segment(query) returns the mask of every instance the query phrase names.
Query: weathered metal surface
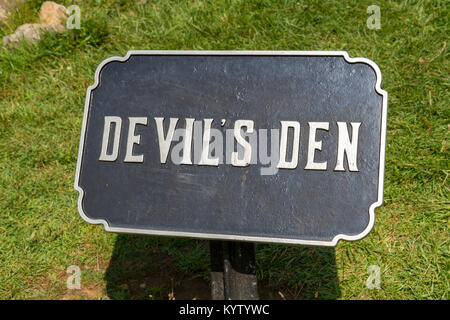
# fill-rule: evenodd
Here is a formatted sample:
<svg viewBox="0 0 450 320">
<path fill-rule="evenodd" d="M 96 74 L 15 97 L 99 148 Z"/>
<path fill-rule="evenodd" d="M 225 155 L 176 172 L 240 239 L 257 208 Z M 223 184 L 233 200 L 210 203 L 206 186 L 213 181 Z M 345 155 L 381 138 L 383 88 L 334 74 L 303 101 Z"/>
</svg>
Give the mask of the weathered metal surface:
<svg viewBox="0 0 450 320">
<path fill-rule="evenodd" d="M 253 241 L 297 243 L 316 245 L 335 245 L 339 239 L 356 240 L 366 235 L 374 225 L 374 208 L 382 204 L 387 94 L 380 87 L 381 75 L 377 66 L 369 60 L 361 58 L 352 59 L 344 52 L 180 52 L 139 51 L 130 53 L 124 58 L 111 58 L 103 62 L 97 70 L 94 84 L 87 92 L 75 183 L 75 187 L 80 193 L 78 205 L 81 216 L 90 223 L 102 223 L 108 231 Z M 171 152 L 178 142 L 174 141 L 167 149 L 168 155 L 164 163 L 161 153 L 164 149 L 155 118 L 162 118 L 164 136 L 169 130 L 169 118 L 179 118 L 176 128 L 186 128 L 190 119 L 196 119 L 203 127 L 212 118 L 211 127 L 223 132 L 234 127 L 237 120 L 251 120 L 256 133 L 259 129 L 281 129 L 281 121 L 299 122 L 298 158 L 294 168 L 281 167 L 275 174 L 261 175 L 262 164 L 258 162 L 241 167 L 229 164 L 230 153 L 224 156 L 224 162 L 217 165 L 201 165 L 192 157 L 192 164 L 175 164 L 171 159 Z M 343 128 L 347 130 L 349 140 L 355 132 L 353 126 L 358 127 L 356 161 L 352 165 L 347 148 L 342 163 L 338 163 Z M 106 117 L 121 118 L 120 139 L 114 140 L 118 122 L 113 122 L 107 135 L 104 130 L 107 122 Z M 292 126 L 287 132 L 287 162 L 293 150 L 295 132 Z M 313 147 L 316 141 L 322 141 L 321 149 Z M 318 127 L 311 141 L 311 131 L 314 126 Z M 117 159 L 112 160 L 116 141 Z M 192 142 L 192 155 L 199 146 Z"/>
</svg>

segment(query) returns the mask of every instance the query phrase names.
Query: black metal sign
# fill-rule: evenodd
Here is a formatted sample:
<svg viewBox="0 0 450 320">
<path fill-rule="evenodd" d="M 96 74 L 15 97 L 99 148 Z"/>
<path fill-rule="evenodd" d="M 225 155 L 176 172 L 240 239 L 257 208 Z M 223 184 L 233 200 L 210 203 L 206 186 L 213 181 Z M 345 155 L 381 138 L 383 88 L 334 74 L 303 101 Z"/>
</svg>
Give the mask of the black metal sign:
<svg viewBox="0 0 450 320">
<path fill-rule="evenodd" d="M 188 51 L 131 51 L 124 57 L 113 57 L 102 62 L 95 73 L 95 82 L 87 91 L 75 182 L 75 188 L 79 191 L 78 210 L 87 222 L 103 224 L 108 231 L 235 240 L 294 243 L 314 245 L 336 245 L 339 239 L 356 240 L 365 236 L 374 224 L 374 209 L 382 204 L 387 104 L 387 93 L 380 88 L 381 76 L 379 69 L 372 61 L 362 58 L 350 58 L 346 52 Z"/>
</svg>

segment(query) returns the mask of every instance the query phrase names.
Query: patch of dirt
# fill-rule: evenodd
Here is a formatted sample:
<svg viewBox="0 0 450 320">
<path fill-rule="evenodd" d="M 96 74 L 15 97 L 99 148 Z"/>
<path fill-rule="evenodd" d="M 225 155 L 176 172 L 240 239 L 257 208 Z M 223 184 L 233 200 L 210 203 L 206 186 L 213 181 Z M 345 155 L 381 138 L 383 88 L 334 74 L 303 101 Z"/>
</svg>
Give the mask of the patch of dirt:
<svg viewBox="0 0 450 320">
<path fill-rule="evenodd" d="M 187 274 L 179 270 L 171 257 L 165 253 L 160 251 L 154 251 L 147 255 L 136 255 L 136 259 L 125 258 L 120 255 L 113 256 L 105 276 L 105 280 L 107 285 L 107 294 L 110 299 L 184 299 L 188 300 L 195 299 L 210 299 L 210 290 L 209 283 L 203 279 L 191 274 Z"/>
<path fill-rule="evenodd" d="M 202 279 L 193 277 L 187 277 L 181 281 L 180 285 L 175 288 L 174 293 L 174 298 L 181 300 L 192 300 L 190 299 L 199 300 L 204 300 L 211 299 L 210 287 L 209 283 Z"/>
<path fill-rule="evenodd" d="M 104 259 L 102 254 L 92 253 L 96 258 L 88 265 L 80 266 L 82 272 L 104 272 L 103 281 L 92 283 L 81 282 L 81 289 L 66 289 L 66 281 L 69 274 L 59 266 L 55 266 L 53 273 L 39 279 L 36 291 L 42 293 L 35 298 L 49 298 L 41 295 L 53 293 L 49 296 L 62 300 L 97 299 L 111 299 L 115 300 L 134 299 L 142 300 L 151 299 L 158 299 L 165 300 L 169 299 L 182 300 L 207 300 L 211 299 L 210 283 L 197 272 L 183 272 L 177 265 L 175 259 L 159 248 L 137 247 L 131 246 L 123 240 L 122 244 L 116 247 L 111 259 Z M 258 281 L 258 290 L 260 299 L 269 300 L 285 300 L 296 299 L 298 294 L 287 289 L 275 287 L 266 280 Z M 90 244 L 84 244 L 82 251 L 93 249 Z"/>
<path fill-rule="evenodd" d="M 78 289 L 67 289 L 66 293 L 61 297 L 60 296 L 59 300 L 70 300 L 89 299 L 96 299 L 104 297 L 104 293 L 102 289 L 103 288 L 92 286 L 90 286 L 90 287 Z"/>
</svg>

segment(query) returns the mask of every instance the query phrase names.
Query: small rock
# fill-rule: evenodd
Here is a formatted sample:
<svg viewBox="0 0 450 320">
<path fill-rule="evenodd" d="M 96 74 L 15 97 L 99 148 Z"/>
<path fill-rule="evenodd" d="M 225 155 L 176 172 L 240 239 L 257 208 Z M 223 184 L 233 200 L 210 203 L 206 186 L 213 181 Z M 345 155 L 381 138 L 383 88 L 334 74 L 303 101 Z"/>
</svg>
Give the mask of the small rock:
<svg viewBox="0 0 450 320">
<path fill-rule="evenodd" d="M 62 5 L 56 3 L 52 1 L 47 1 L 42 4 L 40 9 L 39 14 L 40 23 L 44 25 L 59 25 L 63 26 L 66 21 L 68 13 L 66 8 Z"/>
<path fill-rule="evenodd" d="M 19 26 L 14 33 L 3 37 L 2 42 L 3 46 L 12 47 L 16 47 L 20 46 L 22 39 L 26 40 L 28 43 L 32 43 L 36 42 L 40 40 L 41 33 L 44 31 L 53 32 L 64 32 L 65 30 L 64 26 L 60 25 L 45 25 L 33 23 L 30 23 Z"/>
<path fill-rule="evenodd" d="M 25 24 L 18 27 L 14 33 L 3 37 L 2 41 L 4 46 L 16 46 L 20 44 L 22 37 L 29 43 L 31 43 L 40 40 L 40 24 L 32 24 L 28 23 L 30 24 Z"/>
</svg>

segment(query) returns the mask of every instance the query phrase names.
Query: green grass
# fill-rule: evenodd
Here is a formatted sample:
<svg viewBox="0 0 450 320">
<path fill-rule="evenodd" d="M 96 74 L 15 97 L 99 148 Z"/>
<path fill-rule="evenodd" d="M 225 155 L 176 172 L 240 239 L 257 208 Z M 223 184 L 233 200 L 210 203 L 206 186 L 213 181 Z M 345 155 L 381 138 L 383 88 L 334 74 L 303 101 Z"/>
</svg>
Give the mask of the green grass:
<svg viewBox="0 0 450 320">
<path fill-rule="evenodd" d="M 116 55 L 123 56 L 130 49 L 263 50 L 346 50 L 351 57 L 366 57 L 376 62 L 383 73 L 382 86 L 389 94 L 384 206 L 376 210 L 377 219 L 373 231 L 363 240 L 356 242 L 342 242 L 334 249 L 262 244 L 257 246 L 258 278 L 267 298 L 341 299 L 449 299 L 449 219 L 450 143 L 449 84 L 448 1 L 378 1 L 381 11 L 381 30 L 371 30 L 366 27 L 367 9 L 372 1 L 175 1 L 107 1 L 91 0 L 76 3 L 81 7 L 81 30 L 74 30 L 62 35 L 47 35 L 39 44 L 12 50 L 0 48 L 0 299 L 38 298 L 139 298 L 166 299 L 171 291 L 177 297 L 189 297 L 189 293 L 181 293 L 189 282 L 200 286 L 208 281 L 209 255 L 207 241 L 120 235 L 105 232 L 102 227 L 89 225 L 80 218 L 76 210 L 77 193 L 73 188 L 73 183 L 86 87 L 93 83 L 94 70 L 103 59 Z M 41 1 L 33 0 L 14 13 L 8 25 L 1 25 L 0 36 L 12 33 L 21 23 L 36 22 Z M 66 290 L 66 267 L 77 264 L 82 270 L 82 291 L 73 293 Z M 371 264 L 381 267 L 381 290 L 366 288 L 367 269 Z"/>
</svg>

